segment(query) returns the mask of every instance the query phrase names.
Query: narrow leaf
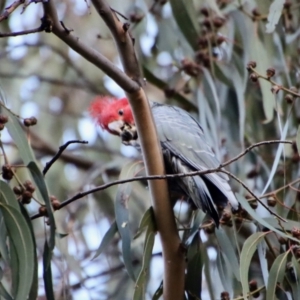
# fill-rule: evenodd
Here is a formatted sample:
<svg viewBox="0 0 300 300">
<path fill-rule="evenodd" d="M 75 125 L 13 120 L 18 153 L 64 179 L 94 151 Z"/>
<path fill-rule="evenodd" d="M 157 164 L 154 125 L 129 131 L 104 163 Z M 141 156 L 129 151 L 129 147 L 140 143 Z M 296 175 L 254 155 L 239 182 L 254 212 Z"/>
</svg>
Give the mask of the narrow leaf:
<svg viewBox="0 0 300 300">
<path fill-rule="evenodd" d="M 18 279 L 15 300 L 22 300 L 27 299 L 32 284 L 34 273 L 34 249 L 32 237 L 29 229 L 24 218 L 20 212 L 14 208 L 10 206 L 0 203 L 0 208 L 2 212 L 10 241 L 11 241 L 15 251 L 17 257 L 18 269 Z"/>
<path fill-rule="evenodd" d="M 47 242 L 46 240 L 44 245 L 43 262 L 43 276 L 45 288 L 45 292 L 46 294 L 47 300 L 55 300 L 55 298 L 53 288 L 52 276 L 51 261 L 49 261 L 49 257 L 52 257 L 52 251 Z"/>
<path fill-rule="evenodd" d="M 202 271 L 204 262 L 203 261 L 200 246 L 201 248 L 201 240 L 199 234 L 193 236 L 192 242 L 189 244 L 187 259 L 188 259 L 187 268 L 185 288 L 188 294 L 188 299 L 192 300 L 199 298 L 201 294 L 202 286 Z"/>
<path fill-rule="evenodd" d="M 249 204 L 244 197 L 238 194 L 235 194 L 239 202 L 242 206 L 248 213 L 252 218 L 265 227 L 275 232 L 284 237 L 295 241 L 298 243 L 299 241 L 298 239 L 293 237 L 293 236 L 287 234 L 283 231 L 276 229 L 272 224 L 272 223 L 267 221 L 267 220 L 271 220 L 271 218 L 263 218 L 258 214 L 256 212 Z M 281 222 L 282 226 L 287 226 L 287 222 Z M 280 222 L 280 221 L 275 220 L 278 222 L 276 223 Z M 281 229 L 280 225 L 279 228 Z"/>
<path fill-rule="evenodd" d="M 19 153 L 23 161 L 26 165 L 30 162 L 35 160 L 35 158 L 31 147 L 28 142 L 26 135 L 26 134 L 20 123 L 18 118 L 8 109 L 2 105 L 0 105 L 0 113 L 2 113 L 8 116 L 9 120 L 6 124 L 7 129 L 13 140 L 19 150 Z"/>
<path fill-rule="evenodd" d="M 112 242 L 113 238 L 118 231 L 118 228 L 116 222 L 114 221 L 109 229 L 105 234 L 94 256 L 92 259 L 93 260 L 98 257 L 111 242 Z"/>
<path fill-rule="evenodd" d="M 33 229 L 32 222 L 25 207 L 24 206 L 20 204 L 20 209 L 23 216 L 27 224 L 28 228 L 29 228 L 33 243 L 34 251 L 33 250 L 34 259 L 34 263 L 33 267 L 34 271 L 33 275 L 33 279 L 31 287 L 29 294 L 29 299 L 37 299 L 38 295 L 38 260 L 36 251 L 37 247 Z"/>
<path fill-rule="evenodd" d="M 296 143 L 298 151 L 299 156 L 300 154 L 300 124 L 298 127 L 296 139 Z"/>
<path fill-rule="evenodd" d="M 257 245 L 259 244 L 261 240 L 264 236 L 268 234 L 268 232 L 260 232 L 252 234 L 246 241 L 245 241 L 241 252 L 240 261 L 240 274 L 241 282 L 243 290 L 243 298 L 247 300 L 247 295 L 249 292 L 249 282 L 248 277 L 249 269 L 253 255 L 257 249 Z"/>
<path fill-rule="evenodd" d="M 257 247 L 259 260 L 260 262 L 261 270 L 265 286 L 267 286 L 268 278 L 269 277 L 268 264 L 266 256 L 267 246 L 265 241 L 261 241 L 258 245 Z"/>
<path fill-rule="evenodd" d="M 173 14 L 179 28 L 183 34 L 190 45 L 194 50 L 198 50 L 198 44 L 197 44 L 199 28 L 198 27 L 196 12 L 193 3 L 193 1 L 177 0 L 170 0 L 170 3 L 172 8 Z"/>
<path fill-rule="evenodd" d="M 132 264 L 131 251 L 131 232 L 129 226 L 129 218 L 128 203 L 131 193 L 132 183 L 127 183 L 119 186 L 118 185 L 118 189 L 115 202 L 115 213 L 118 230 L 121 236 L 122 244 L 122 253 L 125 267 L 131 279 L 135 282 L 135 276 Z M 121 173 L 119 178 L 121 179 L 133 177 L 135 173 L 135 168 L 136 164 L 129 163 L 124 166 Z"/>
<path fill-rule="evenodd" d="M 266 290 L 267 291 L 266 296 L 266 300 L 271 300 L 276 299 L 276 287 L 278 283 L 282 284 L 285 273 L 287 258 L 289 251 L 279 255 L 275 260 L 270 270 L 270 274 L 268 282 L 268 286 Z"/>
<path fill-rule="evenodd" d="M 40 170 L 37 165 L 34 161 L 31 161 L 27 166 L 30 171 L 35 182 L 42 196 L 46 206 L 48 215 L 50 230 L 50 234 L 48 242 L 49 244 L 50 249 L 53 250 L 55 245 L 55 229 L 56 229 L 51 202 L 50 203 L 49 195 L 44 178 Z"/>
<path fill-rule="evenodd" d="M 271 33 L 274 31 L 277 24 L 281 16 L 285 0 L 274 0 L 270 7 L 269 11 L 268 18 L 267 17 L 268 22 L 266 25 L 266 33 Z"/>
<path fill-rule="evenodd" d="M 139 274 L 136 282 L 133 300 L 143 300 L 145 294 L 147 281 L 149 274 L 149 269 L 150 263 L 152 256 L 152 252 L 154 243 L 155 233 L 153 229 L 154 228 L 148 227 L 147 233 L 146 233 L 144 250 L 143 257 L 142 267 Z"/>
<path fill-rule="evenodd" d="M 231 269 L 235 276 L 238 281 L 241 281 L 240 277 L 239 268 L 240 270 L 239 265 L 236 249 L 234 249 L 225 231 L 222 228 L 218 228 L 220 229 L 215 230 L 215 235 L 217 239 L 217 241 L 221 249 L 223 254 L 226 256 L 231 267 Z"/>
<path fill-rule="evenodd" d="M 0 210 L 0 253 L 3 260 L 7 263 L 9 262 L 9 253 L 7 245 L 7 232 L 5 224 L 3 215 L 2 214 Z"/>
<path fill-rule="evenodd" d="M 10 300 L 14 300 L 11 296 L 7 291 L 1 282 L 0 283 L 0 291 L 1 299 Z"/>
<path fill-rule="evenodd" d="M 0 201 L 4 204 L 8 205 L 15 208 L 16 210 L 20 211 L 19 205 L 16 196 L 10 187 L 7 183 L 1 180 L 0 181 Z"/>
<path fill-rule="evenodd" d="M 281 155 L 284 148 L 284 144 L 282 143 L 280 143 L 277 150 L 275 157 L 270 174 L 269 175 L 268 180 L 261 194 L 262 196 L 266 192 L 269 186 L 273 180 L 273 178 L 276 172 L 277 168 L 279 164 Z M 288 129 L 289 119 L 287 119 L 282 133 L 281 138 L 282 141 L 286 139 L 286 137 Z"/>
</svg>

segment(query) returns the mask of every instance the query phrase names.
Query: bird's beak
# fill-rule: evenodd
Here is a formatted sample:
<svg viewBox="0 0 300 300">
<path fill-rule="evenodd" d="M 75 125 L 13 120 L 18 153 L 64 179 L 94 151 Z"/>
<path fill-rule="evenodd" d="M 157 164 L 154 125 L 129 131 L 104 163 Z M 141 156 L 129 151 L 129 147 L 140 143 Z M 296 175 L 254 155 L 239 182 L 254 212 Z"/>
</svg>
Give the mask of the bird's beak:
<svg viewBox="0 0 300 300">
<path fill-rule="evenodd" d="M 124 121 L 120 120 L 118 120 L 113 122 L 112 122 L 108 124 L 108 129 L 109 129 L 111 133 L 118 135 L 121 135 L 122 131 L 122 128 L 124 128 Z"/>
</svg>

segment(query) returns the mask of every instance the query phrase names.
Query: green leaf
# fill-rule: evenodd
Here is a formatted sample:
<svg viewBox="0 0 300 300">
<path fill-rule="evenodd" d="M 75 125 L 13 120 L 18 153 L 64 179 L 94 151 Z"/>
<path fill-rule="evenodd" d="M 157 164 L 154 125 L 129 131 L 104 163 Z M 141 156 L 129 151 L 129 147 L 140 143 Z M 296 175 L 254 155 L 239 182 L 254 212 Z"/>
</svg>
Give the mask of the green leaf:
<svg viewBox="0 0 300 300">
<path fill-rule="evenodd" d="M 239 129 L 239 138 L 242 145 L 244 142 L 245 119 L 246 117 L 245 113 L 246 113 L 244 97 L 245 87 L 246 89 L 246 83 L 241 76 L 236 67 L 234 64 L 226 65 L 222 65 L 220 64 L 215 66 L 217 66 L 217 74 L 221 74 L 225 77 L 231 82 L 230 84 L 235 90 L 236 96 L 237 94 L 238 108 L 238 115 L 239 123 L 238 121 Z"/>
<path fill-rule="evenodd" d="M 132 185 L 131 183 L 127 183 L 118 186 L 118 189 L 115 202 L 115 213 L 118 230 L 121 236 L 122 244 L 122 253 L 125 267 L 131 279 L 135 282 L 135 276 L 132 264 L 131 251 L 131 232 L 129 226 L 129 219 L 128 202 L 130 197 Z M 136 164 L 130 162 L 124 166 L 121 173 L 119 178 L 122 179 L 134 177 Z"/>
<path fill-rule="evenodd" d="M 34 273 L 34 253 L 35 249 L 34 249 L 32 237 L 29 229 L 24 218 L 20 212 L 14 208 L 10 206 L 0 203 L 0 208 L 4 218 L 9 238 L 15 251 L 15 254 L 17 258 L 18 272 L 17 276 L 18 276 L 16 289 L 16 293 L 15 300 L 22 300 L 27 299 L 30 291 L 33 279 Z"/>
<path fill-rule="evenodd" d="M 118 231 L 118 227 L 117 226 L 116 221 L 114 221 L 107 232 L 105 234 L 94 256 L 92 259 L 93 260 L 98 257 L 111 242 L 112 242 L 113 238 Z"/>
<path fill-rule="evenodd" d="M 221 249 L 217 249 L 217 257 L 216 261 L 217 267 L 221 281 L 223 287 L 226 291 L 231 290 L 233 289 L 232 285 L 233 281 L 232 270 L 230 269 L 228 264 L 225 258 L 226 258 L 221 251 L 218 251 Z"/>
<path fill-rule="evenodd" d="M 247 295 L 249 292 L 249 282 L 248 277 L 249 269 L 253 255 L 257 249 L 257 245 L 260 243 L 261 239 L 265 237 L 268 233 L 269 232 L 260 232 L 252 234 L 246 241 L 245 241 L 241 252 L 240 259 L 240 274 L 241 282 L 243 290 L 243 298 L 247 300 Z"/>
<path fill-rule="evenodd" d="M 7 245 L 7 230 L 5 224 L 4 218 L 0 210 L 0 251 L 2 259 L 7 263 L 9 262 L 9 253 Z M 0 200 L 1 202 L 3 201 L 1 200 Z"/>
<path fill-rule="evenodd" d="M 150 263 L 152 256 L 152 252 L 154 243 L 155 233 L 153 226 L 149 225 L 147 231 L 145 241 L 142 266 L 136 282 L 133 300 L 143 300 L 145 295 L 146 287 L 149 274 L 149 269 Z"/>
<path fill-rule="evenodd" d="M 220 228 L 215 230 L 215 235 L 218 243 L 221 249 L 223 254 L 226 256 L 231 267 L 231 269 L 235 276 L 238 281 L 241 281 L 239 270 L 240 269 L 237 255 L 236 251 L 233 247 L 225 231 L 220 227 Z"/>
<path fill-rule="evenodd" d="M 200 223 L 201 225 L 205 216 L 204 212 L 201 210 L 196 210 L 195 213 L 192 223 L 191 228 L 189 231 L 189 235 L 185 243 L 186 246 L 188 247 L 192 242 L 194 237 L 199 231 Z"/>
<path fill-rule="evenodd" d="M 7 183 L 1 180 L 0 181 L 0 201 L 3 203 L 15 208 L 16 210 L 20 211 L 19 205 L 16 196 L 10 187 Z"/>
<path fill-rule="evenodd" d="M 257 249 L 258 255 L 260 263 L 261 270 L 265 286 L 267 286 L 267 282 L 269 277 L 268 264 L 268 262 L 266 256 L 267 249 L 267 245 L 265 241 L 262 241 L 258 244 Z"/>
<path fill-rule="evenodd" d="M 17 251 L 13 242 L 11 238 L 9 238 L 9 242 L 10 248 L 9 246 L 10 254 L 10 266 L 12 275 L 12 283 L 11 292 L 13 297 L 15 298 L 16 296 L 19 284 L 19 271 L 20 267 L 19 264 Z"/>
<path fill-rule="evenodd" d="M 0 291 L 1 299 L 10 300 L 14 300 L 11 296 L 7 291 L 1 282 L 0 283 Z"/>
<path fill-rule="evenodd" d="M 278 220 L 272 217 L 263 218 L 263 220 L 267 222 L 270 225 L 277 229 L 282 230 L 283 227 L 285 231 L 290 231 L 294 228 L 300 227 L 299 226 L 299 222 L 287 219 L 286 222 L 278 222 Z M 291 236 L 287 236 L 285 237 L 289 237 Z"/>
<path fill-rule="evenodd" d="M 299 264 L 293 253 L 292 252 L 291 261 L 288 256 L 288 258 L 289 262 L 287 263 L 285 277 L 291 287 L 293 298 L 294 299 L 300 299 L 300 288 L 299 279 L 300 271 Z"/>
<path fill-rule="evenodd" d="M 46 294 L 47 300 L 55 300 L 54 292 L 53 289 L 52 274 L 51 263 L 51 259 L 49 262 L 49 257 L 52 257 L 52 250 L 49 246 L 46 240 L 44 245 L 43 262 L 43 276 L 45 288 L 45 292 Z"/>
<path fill-rule="evenodd" d="M 51 203 L 49 198 L 49 194 L 47 188 L 44 178 L 40 170 L 37 165 L 34 161 L 31 161 L 27 166 L 27 167 L 30 171 L 33 178 L 42 196 L 46 206 L 48 215 L 50 230 L 50 235 L 48 241 L 50 249 L 53 250 L 55 245 L 55 233 L 56 227 Z"/>
<path fill-rule="evenodd" d="M 138 232 L 135 234 L 134 239 L 135 239 L 141 235 L 141 234 L 144 230 L 146 228 L 149 226 L 151 226 L 154 228 L 155 228 L 155 224 L 153 208 L 151 206 L 144 214 L 141 220 L 138 228 Z"/>
<path fill-rule="evenodd" d="M 7 115 L 9 120 L 6 124 L 7 129 L 13 140 L 19 150 L 19 154 L 21 157 L 25 165 L 26 165 L 32 161 L 36 161 L 31 147 L 27 139 L 26 134 L 20 123 L 18 118 L 8 109 L 2 105 L 0 105 L 0 113 Z"/>
<path fill-rule="evenodd" d="M 266 290 L 266 300 L 271 300 L 276 299 L 276 287 L 278 283 L 282 284 L 284 278 L 287 260 L 287 257 L 290 252 L 291 251 L 288 251 L 284 253 L 279 255 L 275 260 L 272 265 L 270 272 L 267 289 Z"/>
<path fill-rule="evenodd" d="M 259 37 L 255 36 L 256 32 L 256 29 L 253 29 L 253 33 L 251 37 L 247 37 L 253 41 L 250 45 L 250 59 L 259 63 L 256 68 L 259 73 L 264 74 L 268 68 L 272 65 L 269 54 L 268 54 L 266 49 L 261 41 Z M 267 123 L 273 120 L 274 115 L 275 103 L 275 98 L 271 91 L 271 87 L 270 83 L 263 79 L 259 78 L 259 86 L 261 90 L 262 96 L 263 106 L 266 119 L 263 123 Z"/>
<path fill-rule="evenodd" d="M 28 228 L 29 228 L 33 243 L 34 251 L 33 250 L 34 260 L 34 264 L 33 266 L 34 270 L 33 279 L 30 292 L 29 293 L 29 299 L 37 299 L 38 295 L 38 261 L 37 254 L 35 249 L 37 249 L 36 241 L 35 239 L 34 232 L 31 220 L 25 207 L 21 204 L 20 205 L 20 209 L 23 216 L 27 224 Z"/>
<path fill-rule="evenodd" d="M 216 118 L 218 118 L 214 121 L 217 121 L 218 124 L 220 121 L 220 113 L 221 115 L 220 108 L 220 100 L 218 96 L 215 83 L 210 72 L 205 68 L 203 68 L 202 71 L 204 76 L 203 79 L 204 93 L 208 100 L 213 100 L 210 102 L 213 102 L 215 107 L 214 111 L 216 112 Z"/>
<path fill-rule="evenodd" d="M 296 139 L 296 143 L 298 151 L 299 156 L 300 154 L 300 124 L 298 127 Z"/>
<path fill-rule="evenodd" d="M 275 228 L 272 224 L 272 222 L 267 221 L 271 219 L 272 218 L 263 218 L 259 215 L 256 212 L 249 204 L 244 197 L 238 194 L 235 194 L 239 202 L 242 206 L 248 213 L 251 217 L 259 223 L 272 231 L 273 231 L 284 237 L 295 241 L 296 241 L 298 244 L 299 240 L 290 235 L 288 235 L 284 232 Z M 280 222 L 280 225 L 281 223 L 283 227 L 288 225 L 288 223 L 286 222 Z M 276 220 L 278 224 L 279 221 Z M 273 218 L 274 220 L 276 219 L 274 218 Z M 280 228 L 282 227 L 277 227 Z"/>
<path fill-rule="evenodd" d="M 268 18 L 267 17 L 268 22 L 266 25 L 266 33 L 271 33 L 274 31 L 277 24 L 281 16 L 285 0 L 274 0 L 270 7 L 269 11 Z"/>
<path fill-rule="evenodd" d="M 174 17 L 179 28 L 190 45 L 194 50 L 198 50 L 198 45 L 197 41 L 199 36 L 199 25 L 198 25 L 196 12 L 192 1 L 178 0 L 170 0 L 171 5 Z"/>
<path fill-rule="evenodd" d="M 193 236 L 192 241 L 189 246 L 187 256 L 188 261 L 187 266 L 187 270 L 185 284 L 185 289 L 188 294 L 188 299 L 193 300 L 197 299 L 201 294 L 202 282 L 202 271 L 204 262 L 203 261 L 201 251 L 201 240 L 199 234 Z"/>
<path fill-rule="evenodd" d="M 284 144 L 282 143 L 281 142 L 278 146 L 274 161 L 272 167 L 271 171 L 269 175 L 268 180 L 261 194 L 261 195 L 265 194 L 275 175 L 279 164 L 284 147 Z M 289 119 L 287 119 L 282 132 L 281 135 L 281 141 L 286 140 L 286 138 L 289 126 Z"/>
</svg>

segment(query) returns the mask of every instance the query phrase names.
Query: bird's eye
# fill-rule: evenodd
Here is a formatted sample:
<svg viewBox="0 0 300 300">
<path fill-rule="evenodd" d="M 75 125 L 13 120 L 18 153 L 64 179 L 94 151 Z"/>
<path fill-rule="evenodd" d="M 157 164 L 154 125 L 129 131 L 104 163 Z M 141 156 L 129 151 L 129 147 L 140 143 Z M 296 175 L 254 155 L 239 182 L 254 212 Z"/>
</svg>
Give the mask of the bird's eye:
<svg viewBox="0 0 300 300">
<path fill-rule="evenodd" d="M 124 113 L 123 110 L 119 110 L 118 113 L 120 116 L 123 116 Z"/>
</svg>

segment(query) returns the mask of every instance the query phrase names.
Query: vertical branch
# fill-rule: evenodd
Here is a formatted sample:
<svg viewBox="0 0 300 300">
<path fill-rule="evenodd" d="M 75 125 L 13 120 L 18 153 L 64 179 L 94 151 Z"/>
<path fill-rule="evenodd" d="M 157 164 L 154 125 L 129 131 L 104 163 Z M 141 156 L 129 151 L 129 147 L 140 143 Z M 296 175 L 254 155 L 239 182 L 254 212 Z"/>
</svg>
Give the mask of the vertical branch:
<svg viewBox="0 0 300 300">
<path fill-rule="evenodd" d="M 111 31 L 117 45 L 119 53 L 125 70 L 126 75 L 105 57 L 96 51 L 84 44 L 60 23 L 52 0 L 43 3 L 44 9 L 44 16 L 43 21 L 47 32 L 52 32 L 74 50 L 103 71 L 120 85 L 127 93 L 133 112 L 141 145 L 147 175 L 165 175 L 164 164 L 159 141 L 148 101 L 142 87 L 144 83 L 140 70 L 133 46 L 134 42 L 128 31 L 128 23 L 123 24 L 105 1 L 101 0 L 92 0 L 95 7 Z M 184 253 L 178 233 L 168 192 L 167 180 L 150 180 L 149 184 L 156 221 L 157 226 L 161 239 L 163 251 L 164 267 L 164 285 L 163 287 L 165 300 L 182 300 L 184 293 L 184 282 L 185 270 Z"/>
<path fill-rule="evenodd" d="M 176 226 L 175 220 L 169 197 L 167 181 L 163 180 L 148 181 L 151 193 L 154 212 L 157 226 L 161 239 L 163 251 L 164 267 L 164 278 L 163 283 L 164 299 L 181 300 L 184 295 L 184 274 L 185 269 L 184 254 Z M 132 109 L 142 150 L 146 171 L 148 175 L 161 175 L 165 174 L 164 165 L 161 149 L 148 100 L 142 88 L 131 93 L 127 93 Z M 114 38 L 126 74 L 132 79 L 142 85 L 144 84 L 134 49 L 134 41 L 128 31 L 128 23 L 123 24 L 105 1 L 101 0 L 92 0 L 96 9 L 110 30 Z"/>
</svg>

